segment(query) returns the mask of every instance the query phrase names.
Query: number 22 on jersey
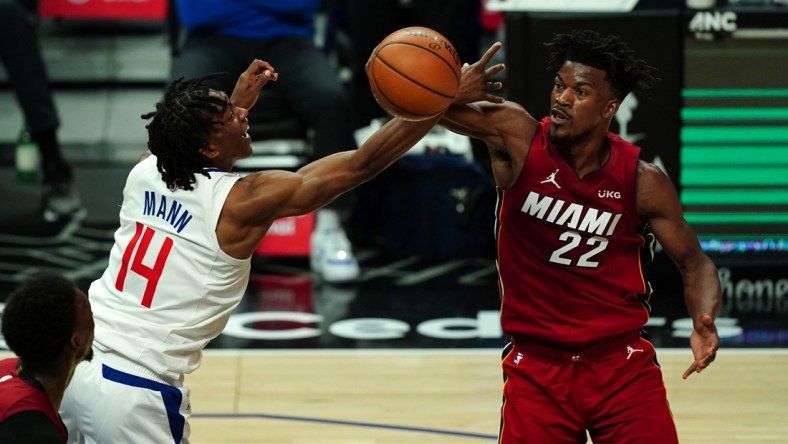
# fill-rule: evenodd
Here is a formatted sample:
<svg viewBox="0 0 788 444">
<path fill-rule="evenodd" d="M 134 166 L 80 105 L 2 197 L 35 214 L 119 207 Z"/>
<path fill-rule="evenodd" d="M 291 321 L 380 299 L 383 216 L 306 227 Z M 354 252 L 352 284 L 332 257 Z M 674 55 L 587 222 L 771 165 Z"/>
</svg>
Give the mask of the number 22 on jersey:
<svg viewBox="0 0 788 444">
<path fill-rule="evenodd" d="M 123 254 L 121 267 L 116 280 L 115 286 L 118 291 L 123 292 L 128 271 L 130 270 L 148 281 L 140 304 L 150 309 L 157 286 L 173 244 L 173 240 L 166 236 L 161 247 L 155 255 L 156 259 L 153 267 L 145 266 L 142 261 L 146 256 L 152 240 L 155 234 L 155 230 L 137 221 L 135 233 Z"/>
<path fill-rule="evenodd" d="M 565 254 L 581 246 L 583 238 L 580 233 L 573 231 L 566 231 L 559 236 L 559 240 L 566 243 L 553 252 L 549 260 L 554 263 L 572 266 L 573 262 L 570 258 L 566 257 Z M 579 257 L 575 265 L 584 268 L 598 268 L 599 262 L 592 260 L 595 256 L 605 250 L 608 245 L 608 240 L 600 236 L 593 236 L 584 243 L 592 248 Z"/>
</svg>

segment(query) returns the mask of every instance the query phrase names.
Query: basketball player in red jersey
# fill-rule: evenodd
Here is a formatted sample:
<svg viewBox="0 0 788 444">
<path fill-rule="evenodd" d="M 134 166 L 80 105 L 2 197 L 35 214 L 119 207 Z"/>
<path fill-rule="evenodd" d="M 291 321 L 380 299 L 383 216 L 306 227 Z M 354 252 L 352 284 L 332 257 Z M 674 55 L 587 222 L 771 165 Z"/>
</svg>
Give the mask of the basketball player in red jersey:
<svg viewBox="0 0 788 444">
<path fill-rule="evenodd" d="M 714 323 L 720 304 L 720 285 L 715 265 L 701 249 L 693 231 L 684 220 L 678 196 L 668 177 L 657 167 L 638 159 L 640 149 L 608 131 L 609 124 L 628 92 L 647 90 L 655 80 L 654 69 L 636 57 L 621 39 L 586 30 L 559 35 L 547 46 L 552 50 L 550 65 L 556 72 L 551 98 L 551 114 L 538 122 L 516 103 L 453 105 L 440 122 L 455 131 L 486 141 L 499 194 L 496 227 L 502 328 L 512 338 L 502 358 L 505 381 L 499 442 L 506 444 L 541 443 L 585 443 L 587 431 L 596 444 L 630 442 L 667 444 L 679 442 L 653 346 L 640 333 L 648 319 L 651 288 L 644 275 L 656 238 L 677 265 L 683 277 L 686 306 L 695 324 L 689 343 L 695 358 L 683 376 L 702 371 L 713 361 L 720 342 Z"/>
<path fill-rule="evenodd" d="M 28 280 L 13 292 L 6 302 L 2 317 L 2 333 L 7 345 L 18 357 L 0 360 L 0 443 L 66 443 L 67 431 L 57 412 L 65 390 L 78 363 L 92 358 L 93 322 L 90 304 L 85 294 L 75 287 L 74 283 L 59 275 L 39 275 Z"/>
</svg>

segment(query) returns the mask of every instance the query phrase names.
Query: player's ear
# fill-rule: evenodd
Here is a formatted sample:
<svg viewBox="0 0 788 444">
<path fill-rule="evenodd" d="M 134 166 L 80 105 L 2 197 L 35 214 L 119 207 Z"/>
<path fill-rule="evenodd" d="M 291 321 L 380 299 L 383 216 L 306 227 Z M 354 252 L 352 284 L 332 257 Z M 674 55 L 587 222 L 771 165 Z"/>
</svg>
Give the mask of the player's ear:
<svg viewBox="0 0 788 444">
<path fill-rule="evenodd" d="M 612 118 L 617 111 L 620 105 L 620 101 L 616 99 L 611 99 L 607 104 L 603 111 L 603 118 Z"/>
<path fill-rule="evenodd" d="M 77 352 L 81 350 L 83 348 L 81 342 L 82 342 L 77 332 L 74 332 L 71 336 L 70 340 L 69 341 L 69 346 L 73 351 Z"/>
<path fill-rule="evenodd" d="M 219 154 L 219 150 L 212 144 L 209 143 L 209 144 L 204 147 L 200 149 L 200 153 L 207 157 L 207 158 L 212 159 L 216 158 Z"/>
</svg>

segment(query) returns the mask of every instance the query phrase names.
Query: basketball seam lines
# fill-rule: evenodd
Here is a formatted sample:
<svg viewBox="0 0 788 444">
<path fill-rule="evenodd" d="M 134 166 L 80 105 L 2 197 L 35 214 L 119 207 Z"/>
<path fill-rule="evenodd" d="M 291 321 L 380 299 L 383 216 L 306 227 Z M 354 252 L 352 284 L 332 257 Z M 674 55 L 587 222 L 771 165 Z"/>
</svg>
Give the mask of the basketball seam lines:
<svg viewBox="0 0 788 444">
<path fill-rule="evenodd" d="M 398 74 L 427 90 L 445 98 L 454 98 L 442 93 L 409 77 L 404 73 L 400 71 L 390 64 L 383 58 L 380 55 L 380 51 L 384 48 L 393 44 L 394 43 L 389 43 L 377 51 L 375 55 L 378 60 Z M 436 53 L 430 50 L 428 52 L 434 55 L 450 68 L 452 73 L 459 82 L 459 78 L 451 65 L 442 57 Z M 423 46 L 417 45 L 411 43 L 401 42 L 395 43 L 398 44 L 416 47 L 422 49 L 427 49 Z"/>
</svg>

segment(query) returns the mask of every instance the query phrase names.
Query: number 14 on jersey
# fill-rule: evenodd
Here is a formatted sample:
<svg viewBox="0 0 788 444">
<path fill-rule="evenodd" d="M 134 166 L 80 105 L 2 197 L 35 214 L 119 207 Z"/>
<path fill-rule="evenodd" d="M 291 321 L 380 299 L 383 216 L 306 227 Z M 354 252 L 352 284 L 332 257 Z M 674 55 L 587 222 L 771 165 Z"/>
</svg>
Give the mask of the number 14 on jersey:
<svg viewBox="0 0 788 444">
<path fill-rule="evenodd" d="M 148 280 L 140 304 L 150 309 L 157 286 L 173 244 L 173 239 L 166 237 L 160 249 L 155 255 L 155 263 L 151 268 L 142 262 L 146 255 L 156 231 L 140 222 L 136 222 L 135 234 L 125 249 L 122 258 L 122 263 L 116 281 L 115 286 L 118 291 L 124 291 L 126 278 L 129 270 Z"/>
</svg>

